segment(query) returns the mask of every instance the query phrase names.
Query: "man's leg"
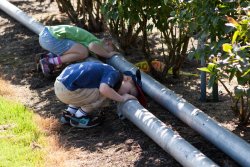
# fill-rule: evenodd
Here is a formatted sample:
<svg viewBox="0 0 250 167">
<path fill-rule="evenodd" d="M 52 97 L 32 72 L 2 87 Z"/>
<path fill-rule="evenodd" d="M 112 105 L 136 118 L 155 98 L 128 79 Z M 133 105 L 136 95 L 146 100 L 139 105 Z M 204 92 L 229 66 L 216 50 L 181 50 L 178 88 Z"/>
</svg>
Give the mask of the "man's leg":
<svg viewBox="0 0 250 167">
<path fill-rule="evenodd" d="M 61 56 L 60 56 L 62 64 L 67 63 L 69 63 L 77 61 L 81 61 L 88 57 L 89 53 L 87 48 L 84 46 L 78 43 L 75 44 L 67 51 Z"/>
</svg>

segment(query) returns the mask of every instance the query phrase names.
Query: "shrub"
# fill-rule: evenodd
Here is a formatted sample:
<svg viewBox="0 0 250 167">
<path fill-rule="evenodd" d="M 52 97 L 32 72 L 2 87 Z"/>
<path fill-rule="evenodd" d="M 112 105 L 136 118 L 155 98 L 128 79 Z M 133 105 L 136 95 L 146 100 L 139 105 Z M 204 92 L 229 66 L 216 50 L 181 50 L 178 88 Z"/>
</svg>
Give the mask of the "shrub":
<svg viewBox="0 0 250 167">
<path fill-rule="evenodd" d="M 243 8 L 243 10 L 239 11 L 238 22 L 231 17 L 227 17 L 228 23 L 227 25 L 234 28 L 235 30 L 231 39 L 231 43 L 225 43 L 222 45 L 223 53 L 218 53 L 216 56 L 212 55 L 210 57 L 210 62 L 207 67 L 201 68 L 199 70 L 210 73 L 209 87 L 211 87 L 215 82 L 219 81 L 224 87 L 230 96 L 232 103 L 231 109 L 239 116 L 239 119 L 242 124 L 247 124 L 249 120 L 250 114 L 250 42 L 250 12 L 249 8 Z M 230 82 L 233 78 L 237 78 L 237 84 L 233 91 L 229 90 L 223 82 L 223 79 L 227 79 Z M 246 13 L 242 15 L 242 11 Z"/>
</svg>

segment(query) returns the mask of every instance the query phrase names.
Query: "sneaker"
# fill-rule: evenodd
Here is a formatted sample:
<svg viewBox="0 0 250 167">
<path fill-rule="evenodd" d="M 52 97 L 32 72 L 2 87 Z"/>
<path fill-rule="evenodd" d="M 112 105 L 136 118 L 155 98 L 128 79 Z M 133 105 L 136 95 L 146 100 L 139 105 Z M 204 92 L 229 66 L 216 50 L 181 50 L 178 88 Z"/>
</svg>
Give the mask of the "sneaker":
<svg viewBox="0 0 250 167">
<path fill-rule="evenodd" d="M 57 57 L 59 56 L 50 52 L 48 53 L 44 53 L 40 55 L 40 59 L 47 58 L 52 58 Z"/>
<path fill-rule="evenodd" d="M 70 124 L 70 118 L 74 115 L 69 112 L 70 111 L 65 110 L 65 112 L 64 110 L 60 119 L 60 122 L 63 124 Z"/>
<path fill-rule="evenodd" d="M 35 55 L 36 68 L 38 72 L 41 72 L 42 71 L 40 63 L 40 60 L 44 58 L 52 58 L 57 57 L 57 55 L 49 52 L 50 53 L 39 53 Z"/>
<path fill-rule="evenodd" d="M 55 68 L 55 66 L 53 64 L 49 63 L 48 58 L 44 58 L 39 61 L 42 71 L 45 76 L 51 76 L 52 75 Z"/>
<path fill-rule="evenodd" d="M 70 125 L 74 127 L 81 128 L 89 128 L 94 127 L 100 124 L 101 124 L 102 120 L 101 117 L 96 116 L 92 116 L 88 115 L 87 116 L 83 116 L 78 118 L 74 116 L 73 115 L 70 119 Z"/>
</svg>

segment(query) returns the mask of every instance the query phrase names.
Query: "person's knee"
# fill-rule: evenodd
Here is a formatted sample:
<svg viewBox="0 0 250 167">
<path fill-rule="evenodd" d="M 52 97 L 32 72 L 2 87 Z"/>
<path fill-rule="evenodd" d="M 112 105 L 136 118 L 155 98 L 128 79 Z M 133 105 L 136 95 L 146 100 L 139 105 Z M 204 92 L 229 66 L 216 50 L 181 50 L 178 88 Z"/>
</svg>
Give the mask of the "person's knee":
<svg viewBox="0 0 250 167">
<path fill-rule="evenodd" d="M 88 57 L 89 53 L 87 48 L 84 46 L 80 44 L 76 46 L 76 51 L 75 49 L 76 53 L 80 54 L 78 55 L 81 56 L 84 60 L 84 58 Z"/>
<path fill-rule="evenodd" d="M 70 54 L 77 55 L 78 59 L 86 59 L 84 58 L 88 57 L 89 53 L 87 48 L 84 46 L 80 44 L 75 44 L 75 45 L 71 47 L 68 51 L 64 53 L 64 55 L 68 55 Z"/>
<path fill-rule="evenodd" d="M 94 42 L 93 42 L 89 44 L 88 49 L 91 51 L 96 49 L 94 48 L 96 48 L 98 44 L 97 44 Z"/>
</svg>

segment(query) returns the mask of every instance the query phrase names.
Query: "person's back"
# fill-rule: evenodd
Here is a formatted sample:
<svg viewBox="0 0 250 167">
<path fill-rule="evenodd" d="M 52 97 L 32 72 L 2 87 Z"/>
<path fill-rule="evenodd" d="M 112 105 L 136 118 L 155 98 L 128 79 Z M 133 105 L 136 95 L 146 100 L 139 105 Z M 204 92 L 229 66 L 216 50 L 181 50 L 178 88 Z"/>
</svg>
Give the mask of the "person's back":
<svg viewBox="0 0 250 167">
<path fill-rule="evenodd" d="M 57 80 L 64 84 L 65 87 L 70 90 L 73 91 L 77 89 L 86 88 L 97 88 L 99 89 L 101 83 L 105 83 L 109 85 L 111 88 L 115 88 L 115 83 L 120 84 L 118 83 L 122 80 L 122 76 L 119 71 L 118 71 L 111 66 L 103 63 L 95 62 L 85 62 L 81 63 L 78 63 L 67 66 L 57 78 Z"/>
<path fill-rule="evenodd" d="M 137 87 L 140 76 L 132 74 L 131 72 L 127 72 L 125 75 L 117 70 L 111 66 L 107 64 L 96 62 L 81 62 L 83 63 L 72 64 L 65 68 L 62 72 L 57 78 L 54 85 L 55 87 L 55 93 L 58 99 L 62 102 L 69 105 L 67 109 L 63 114 L 61 120 L 62 123 L 69 123 L 75 127 L 85 128 L 92 127 L 98 125 L 100 121 L 99 117 L 93 117 L 89 114 L 106 104 L 108 100 L 113 100 L 117 102 L 124 102 L 130 99 L 136 99 L 135 96 L 139 95 L 138 98 L 142 96 L 141 88 Z"/>
<path fill-rule="evenodd" d="M 96 37 L 96 36 L 89 32 L 81 28 L 75 26 L 67 25 L 57 25 L 55 26 L 47 26 L 48 29 L 53 36 L 59 39 L 69 39 L 77 42 L 80 43 L 86 47 L 88 47 L 90 43 L 95 42 L 99 44 L 101 44 L 101 40 Z"/>
<path fill-rule="evenodd" d="M 108 58 L 115 54 L 119 54 L 113 50 L 115 50 L 111 41 L 104 41 L 98 38 L 94 35 L 87 31 L 81 28 L 75 26 L 65 25 L 59 25 L 55 26 L 46 26 L 43 31 L 39 35 L 39 42 L 41 47 L 57 56 L 52 57 L 48 56 L 41 57 L 41 60 L 39 61 L 42 71 L 45 76 L 51 76 L 57 67 L 62 65 L 62 64 L 75 62 L 84 60 L 85 58 L 89 56 L 89 52 L 93 53 L 98 56 L 104 58 Z"/>
</svg>

